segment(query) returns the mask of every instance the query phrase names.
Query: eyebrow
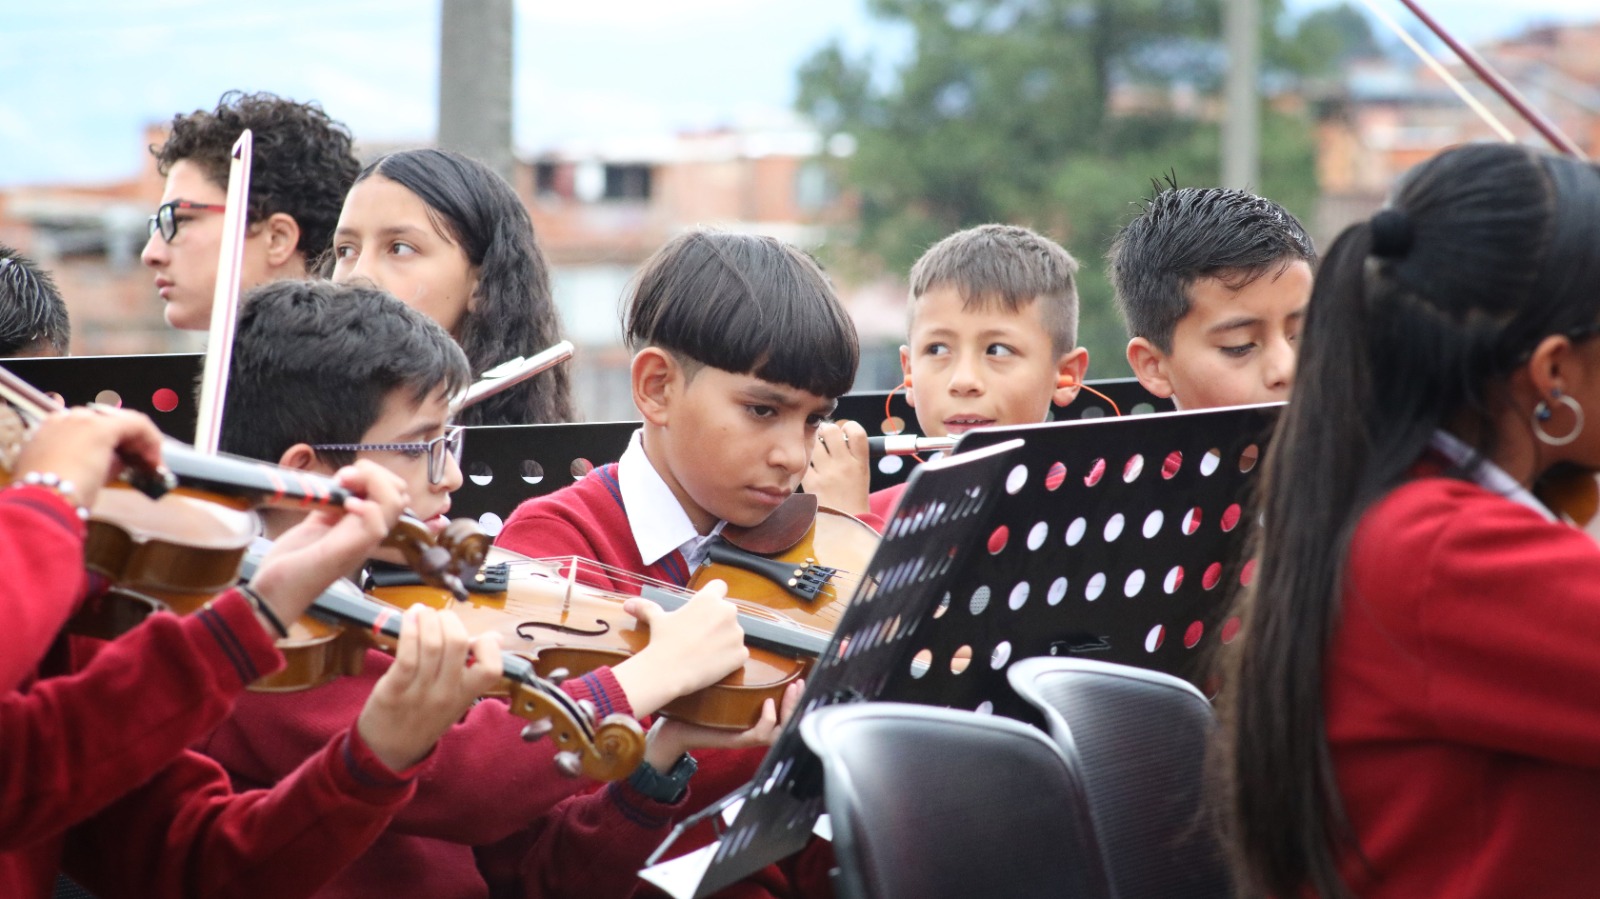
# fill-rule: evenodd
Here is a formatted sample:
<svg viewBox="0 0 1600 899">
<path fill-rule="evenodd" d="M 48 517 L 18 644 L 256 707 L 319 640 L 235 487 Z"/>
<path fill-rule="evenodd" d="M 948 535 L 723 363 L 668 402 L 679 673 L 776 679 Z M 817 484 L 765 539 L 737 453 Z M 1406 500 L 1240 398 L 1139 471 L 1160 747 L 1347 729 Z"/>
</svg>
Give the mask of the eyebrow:
<svg viewBox="0 0 1600 899">
<path fill-rule="evenodd" d="M 783 407 L 787 409 L 798 408 L 803 405 L 804 400 L 796 394 L 763 384 L 757 384 L 746 388 L 745 393 L 747 398 L 760 403 Z M 837 407 L 837 398 L 817 404 L 816 411 L 824 415 L 831 415 Z"/>
<path fill-rule="evenodd" d="M 1250 316 L 1238 316 L 1221 322 L 1207 329 L 1206 334 L 1215 334 L 1257 325 L 1262 322 L 1262 318 Z"/>
<path fill-rule="evenodd" d="M 428 422 L 420 425 L 399 435 L 391 440 L 380 442 L 422 442 L 424 436 L 435 430 L 441 430 L 445 425 L 441 422 Z"/>
<path fill-rule="evenodd" d="M 412 225 L 398 225 L 381 228 L 377 233 L 379 237 L 405 236 L 412 234 L 420 234 L 427 235 L 428 231 Z M 349 226 L 336 227 L 335 235 L 357 233 L 357 229 Z"/>
</svg>

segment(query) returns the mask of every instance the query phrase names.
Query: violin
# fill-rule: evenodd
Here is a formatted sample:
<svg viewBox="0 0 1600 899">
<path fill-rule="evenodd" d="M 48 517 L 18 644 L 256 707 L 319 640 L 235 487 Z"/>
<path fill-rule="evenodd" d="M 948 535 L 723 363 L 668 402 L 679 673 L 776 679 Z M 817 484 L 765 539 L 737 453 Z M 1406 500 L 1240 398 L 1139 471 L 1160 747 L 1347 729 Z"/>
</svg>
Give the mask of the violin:
<svg viewBox="0 0 1600 899">
<path fill-rule="evenodd" d="M 568 674 L 557 668 L 542 676 L 526 658 L 511 652 L 501 653 L 504 676 L 499 694 L 507 700 L 511 712 L 529 721 L 522 734 L 529 742 L 548 736 L 557 744 L 556 765 L 567 776 L 582 774 L 599 781 L 613 781 L 633 773 L 644 756 L 645 737 L 636 719 L 616 713 L 596 721 L 596 710 L 590 702 L 575 700 L 557 686 Z M 251 691 L 288 692 L 316 686 L 337 676 L 359 674 L 368 647 L 392 653 L 399 637 L 401 610 L 368 595 L 342 578 L 317 598 L 306 617 L 294 623 L 289 639 L 278 642 L 287 666 L 250 686 Z M 247 553 L 240 569 L 245 581 L 255 573 L 261 559 L 257 554 Z"/>
<path fill-rule="evenodd" d="M 804 675 L 829 642 L 860 573 L 864 572 L 880 537 L 871 527 L 850 515 L 819 505 L 814 495 L 796 494 L 760 526 L 752 529 L 727 528 L 711 546 L 708 563 L 695 572 L 687 588 L 657 582 L 581 559 L 532 559 L 499 547 L 491 548 L 467 604 L 454 604 L 438 590 L 426 586 L 398 584 L 372 587 L 372 595 L 402 608 L 421 601 L 437 608 L 452 607 L 472 631 L 497 630 L 507 650 L 528 657 L 542 674 L 561 668 L 580 674 L 623 660 L 647 646 L 649 631 L 623 610 L 623 601 L 639 594 L 672 610 L 684 604 L 693 592 L 714 578 L 726 581 L 752 653 L 745 666 L 718 683 L 667 704 L 660 715 L 715 729 L 745 730 L 758 723 L 765 699 L 779 699 L 788 685 Z"/>
<path fill-rule="evenodd" d="M 110 586 L 86 602 L 69 627 L 75 633 L 112 640 L 160 609 L 186 615 L 235 584 L 244 553 L 258 531 L 254 508 L 341 509 L 349 494 L 332 479 L 232 456 L 203 454 L 169 437 L 162 447 L 163 467 L 155 472 L 142 465 L 129 465 L 121 476 L 99 492 L 90 513 L 84 560 L 92 577 Z M 397 548 L 424 579 L 455 595 L 466 595 L 465 583 L 481 563 L 490 541 L 471 521 L 455 522 L 436 539 L 422 522 L 403 516 L 383 543 Z M 24 419 L 39 420 L 62 405 L 0 366 L 0 394 Z"/>
</svg>

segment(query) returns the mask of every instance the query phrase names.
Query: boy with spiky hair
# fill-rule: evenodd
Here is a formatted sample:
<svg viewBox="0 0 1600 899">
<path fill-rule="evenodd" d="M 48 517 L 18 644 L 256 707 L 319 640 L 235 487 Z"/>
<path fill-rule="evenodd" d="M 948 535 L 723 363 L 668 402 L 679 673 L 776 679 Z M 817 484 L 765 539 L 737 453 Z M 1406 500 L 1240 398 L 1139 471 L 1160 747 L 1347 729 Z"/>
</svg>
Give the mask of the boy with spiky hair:
<svg viewBox="0 0 1600 899">
<path fill-rule="evenodd" d="M 1274 202 L 1243 191 L 1219 188 L 1169 188 L 1159 190 L 1115 238 L 1108 256 L 1117 303 L 1130 335 L 1126 353 L 1130 365 L 1143 386 L 1156 396 L 1171 397 L 1181 410 L 1286 400 L 1293 379 L 1298 339 L 1310 293 L 1316 256 L 1311 240 L 1296 217 Z"/>
<path fill-rule="evenodd" d="M 0 357 L 58 356 L 67 354 L 71 333 L 68 311 L 51 276 L 30 259 L 11 247 L 0 244 Z"/>
</svg>

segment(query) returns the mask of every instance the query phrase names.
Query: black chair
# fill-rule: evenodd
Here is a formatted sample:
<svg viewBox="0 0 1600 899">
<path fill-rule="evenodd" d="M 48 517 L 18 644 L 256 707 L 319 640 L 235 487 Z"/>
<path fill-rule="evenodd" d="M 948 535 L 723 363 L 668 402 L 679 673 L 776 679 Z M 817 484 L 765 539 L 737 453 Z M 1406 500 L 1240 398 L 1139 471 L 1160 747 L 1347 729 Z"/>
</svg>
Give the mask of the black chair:
<svg viewBox="0 0 1600 899">
<path fill-rule="evenodd" d="M 1199 899 L 1232 896 L 1232 888 L 1215 821 L 1206 808 L 1205 762 L 1216 719 L 1207 698 L 1187 682 L 1158 672 L 1102 662 L 1039 657 L 1019 660 L 1007 672 L 1013 689 L 1045 714 L 1055 740 L 1081 776 L 1113 889 L 1119 899 Z"/>
<path fill-rule="evenodd" d="M 803 739 L 822 761 L 836 857 L 835 886 L 841 899 L 967 899 L 980 896 L 1110 899 L 1103 864 L 1077 778 L 1059 750 L 1040 731 L 1009 719 L 919 705 L 884 703 L 856 703 L 822 708 L 808 713 L 799 726 Z"/>
</svg>

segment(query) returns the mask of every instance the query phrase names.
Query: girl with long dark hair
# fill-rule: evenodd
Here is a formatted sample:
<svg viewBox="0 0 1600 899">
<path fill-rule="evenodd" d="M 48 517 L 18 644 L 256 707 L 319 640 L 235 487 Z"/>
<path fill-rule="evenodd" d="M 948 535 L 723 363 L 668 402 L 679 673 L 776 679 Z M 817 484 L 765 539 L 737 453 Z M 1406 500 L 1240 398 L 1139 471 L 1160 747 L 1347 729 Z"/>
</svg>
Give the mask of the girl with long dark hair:
<svg viewBox="0 0 1600 899">
<path fill-rule="evenodd" d="M 451 333 L 466 352 L 475 377 L 514 357 L 531 355 L 561 340 L 560 322 L 551 292 L 548 265 L 538 246 L 527 210 L 509 183 L 481 163 L 453 152 L 422 148 L 386 155 L 363 168 L 347 196 L 334 237 L 332 279 L 341 283 L 359 279 L 371 282 L 437 321 Z M 574 418 L 569 371 L 561 365 L 461 412 L 456 423 L 473 425 L 563 422 Z"/>
<path fill-rule="evenodd" d="M 1449 150 L 1411 171 L 1386 209 L 1338 237 L 1315 280 L 1293 399 L 1278 427 L 1264 472 L 1264 514 L 1258 576 L 1243 600 L 1244 629 L 1229 663 L 1222 705 L 1233 842 L 1243 884 L 1280 896 L 1549 896 L 1593 893 L 1594 822 L 1600 821 L 1600 546 L 1537 499 L 1539 485 L 1564 468 L 1600 469 L 1600 174 L 1589 165 L 1508 145 L 1473 145 Z"/>
</svg>

